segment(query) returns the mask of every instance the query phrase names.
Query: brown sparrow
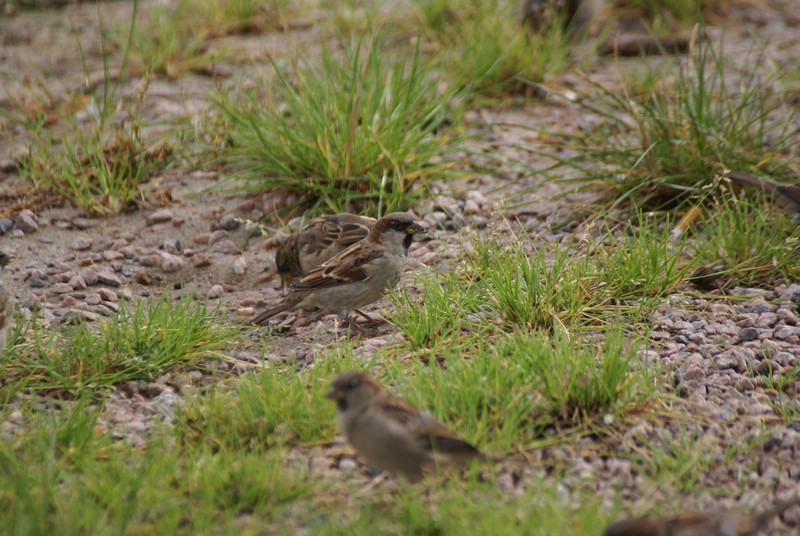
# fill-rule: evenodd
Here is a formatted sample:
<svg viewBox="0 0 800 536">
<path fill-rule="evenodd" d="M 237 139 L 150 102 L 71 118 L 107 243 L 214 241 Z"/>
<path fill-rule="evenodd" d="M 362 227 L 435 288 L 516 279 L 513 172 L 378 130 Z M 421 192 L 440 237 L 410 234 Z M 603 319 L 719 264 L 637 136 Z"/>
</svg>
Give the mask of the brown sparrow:
<svg viewBox="0 0 800 536">
<path fill-rule="evenodd" d="M 756 515 L 744 515 L 731 512 L 715 513 L 702 513 L 692 512 L 669 517 L 656 518 L 644 517 L 627 519 L 614 523 L 604 532 L 604 536 L 749 536 L 758 534 L 765 529 L 770 519 L 792 506 L 800 504 L 800 497 L 796 497 Z"/>
<path fill-rule="evenodd" d="M 776 205 L 783 210 L 790 214 L 800 212 L 800 184 L 793 184 L 781 183 L 764 177 L 760 177 L 747 173 L 736 171 L 728 171 L 726 175 L 731 181 L 756 187 L 774 198 Z"/>
<path fill-rule="evenodd" d="M 387 215 L 377 221 L 367 237 L 308 272 L 289 287 L 289 291 L 279 304 L 255 317 L 251 323 L 262 324 L 280 312 L 304 308 L 318 307 L 336 310 L 341 316 L 346 317 L 349 312 L 374 302 L 381 298 L 386 291 L 398 283 L 406 267 L 408 251 L 415 234 L 425 232 L 424 227 L 414 221 L 413 217 L 406 213 L 396 212 Z"/>
<path fill-rule="evenodd" d="M 322 216 L 311 219 L 305 226 L 289 235 L 278 247 L 275 258 L 276 267 L 284 286 L 289 286 L 294 279 L 304 275 L 321 264 L 367 236 L 377 221 L 372 218 L 345 213 L 343 214 Z"/>
<path fill-rule="evenodd" d="M 366 373 L 350 372 L 336 378 L 326 396 L 337 404 L 337 424 L 349 443 L 370 466 L 413 481 L 421 479 L 423 475 L 441 468 L 464 465 L 475 459 L 486 459 L 485 455 L 475 447 L 464 441 L 427 413 L 388 392 Z"/>
</svg>

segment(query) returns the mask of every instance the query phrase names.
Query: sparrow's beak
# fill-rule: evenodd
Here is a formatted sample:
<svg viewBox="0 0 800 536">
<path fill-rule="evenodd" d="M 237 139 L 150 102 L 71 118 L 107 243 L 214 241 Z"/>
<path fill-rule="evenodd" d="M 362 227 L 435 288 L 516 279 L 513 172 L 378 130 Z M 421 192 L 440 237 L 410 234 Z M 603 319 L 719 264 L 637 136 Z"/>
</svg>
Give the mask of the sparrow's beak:
<svg viewBox="0 0 800 536">
<path fill-rule="evenodd" d="M 340 389 L 334 388 L 336 387 L 331 387 L 326 394 L 326 397 L 331 400 L 339 400 L 343 398 L 344 398 L 344 392 Z"/>
<path fill-rule="evenodd" d="M 411 235 L 418 234 L 422 234 L 426 233 L 426 229 L 420 224 L 416 223 L 412 223 L 406 230 L 406 233 Z"/>
</svg>

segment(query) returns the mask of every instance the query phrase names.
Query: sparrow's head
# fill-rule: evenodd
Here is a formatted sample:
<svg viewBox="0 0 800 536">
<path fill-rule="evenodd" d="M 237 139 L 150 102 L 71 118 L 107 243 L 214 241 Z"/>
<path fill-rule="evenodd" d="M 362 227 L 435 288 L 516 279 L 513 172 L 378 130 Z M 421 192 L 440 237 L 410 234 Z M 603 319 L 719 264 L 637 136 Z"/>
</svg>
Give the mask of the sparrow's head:
<svg viewBox="0 0 800 536">
<path fill-rule="evenodd" d="M 371 239 L 387 246 L 392 247 L 402 247 L 407 251 L 411 244 L 414 235 L 426 232 L 425 228 L 414 220 L 412 216 L 404 212 L 396 212 L 389 214 L 378 220 L 370 235 Z"/>
<path fill-rule="evenodd" d="M 383 392 L 383 388 L 368 374 L 361 372 L 349 372 L 341 375 L 334 380 L 326 396 L 337 404 L 337 408 L 341 411 L 359 407 L 366 403 L 375 396 Z"/>
</svg>

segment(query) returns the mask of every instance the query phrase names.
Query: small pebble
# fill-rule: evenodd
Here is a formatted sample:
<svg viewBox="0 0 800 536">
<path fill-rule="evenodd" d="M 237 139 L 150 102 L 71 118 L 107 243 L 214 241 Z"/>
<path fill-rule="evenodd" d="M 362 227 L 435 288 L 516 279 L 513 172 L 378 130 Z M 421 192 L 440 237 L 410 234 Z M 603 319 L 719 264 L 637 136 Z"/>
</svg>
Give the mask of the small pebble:
<svg viewBox="0 0 800 536">
<path fill-rule="evenodd" d="M 213 286 L 208 290 L 207 295 L 208 299 L 217 299 L 221 297 L 224 293 L 224 289 L 222 285 L 217 284 Z"/>
<path fill-rule="evenodd" d="M 97 293 L 101 298 L 103 300 L 109 302 L 118 302 L 119 298 L 116 292 L 106 288 L 98 288 Z"/>
<path fill-rule="evenodd" d="M 227 238 L 229 234 L 226 230 L 218 230 L 211 233 L 208 240 L 208 245 L 213 245 L 218 242 L 222 240 Z"/>
<path fill-rule="evenodd" d="M 242 256 L 236 258 L 233 265 L 233 270 L 236 275 L 241 277 L 245 275 L 247 270 L 247 264 L 246 259 Z"/>
<path fill-rule="evenodd" d="M 55 294 L 66 294 L 73 291 L 73 288 L 67 283 L 57 283 L 51 286 L 50 291 Z"/>
<path fill-rule="evenodd" d="M 163 223 L 169 221 L 173 218 L 173 214 L 171 210 L 167 209 L 161 209 L 154 212 L 147 217 L 146 222 L 147 225 L 151 226 L 158 223 Z"/>
<path fill-rule="evenodd" d="M 195 235 L 193 239 L 193 242 L 198 245 L 205 245 L 209 243 L 210 239 L 210 233 L 200 233 L 202 234 Z"/>
<path fill-rule="evenodd" d="M 160 257 L 160 263 L 161 269 L 165 272 L 170 273 L 175 272 L 180 270 L 184 267 L 186 263 L 182 258 L 167 252 L 163 251 L 159 251 L 158 253 Z"/>
<path fill-rule="evenodd" d="M 210 266 L 212 263 L 211 259 L 206 255 L 202 253 L 198 253 L 192 256 L 192 264 L 194 268 L 198 268 Z"/>
<path fill-rule="evenodd" d="M 78 276 L 89 286 L 97 284 L 99 280 L 98 274 L 95 270 L 87 268 L 83 268 L 78 271 Z"/>
<path fill-rule="evenodd" d="M 119 277 L 113 273 L 108 271 L 101 271 L 97 273 L 98 282 L 102 283 L 102 284 L 114 287 L 119 287 L 122 283 Z"/>
<path fill-rule="evenodd" d="M 339 461 L 338 468 L 342 471 L 351 471 L 355 470 L 358 466 L 357 462 L 350 458 L 343 458 Z"/>
<path fill-rule="evenodd" d="M 83 290 L 87 288 L 87 285 L 84 279 L 79 275 L 75 275 L 68 282 L 69 286 L 75 290 Z"/>
<path fill-rule="evenodd" d="M 787 339 L 793 336 L 800 336 L 800 327 L 796 326 L 784 326 L 775 330 L 774 336 L 776 339 L 783 340 Z"/>
<path fill-rule="evenodd" d="M 31 234 L 37 232 L 39 229 L 39 225 L 34 214 L 31 210 L 25 209 L 18 213 L 14 221 L 15 228 L 25 234 Z"/>
<path fill-rule="evenodd" d="M 93 242 L 91 238 L 84 236 L 80 236 L 74 240 L 71 246 L 72 249 L 78 251 L 84 251 L 88 250 L 92 248 Z"/>
<path fill-rule="evenodd" d="M 84 230 L 96 227 L 100 224 L 100 221 L 86 218 L 76 218 L 71 222 L 76 228 L 80 230 Z"/>
<path fill-rule="evenodd" d="M 739 333 L 739 338 L 743 341 L 750 341 L 758 339 L 760 333 L 758 329 L 754 327 L 748 327 L 743 329 Z"/>
<path fill-rule="evenodd" d="M 233 241 L 229 239 L 224 239 L 214 244 L 211 248 L 211 251 L 219 253 L 228 254 L 238 254 L 239 250 Z"/>
<path fill-rule="evenodd" d="M 220 227 L 225 230 L 231 231 L 239 227 L 240 221 L 237 217 L 231 214 L 226 214 L 220 218 L 219 223 Z"/>
<path fill-rule="evenodd" d="M 142 285 L 148 286 L 154 283 L 154 278 L 152 273 L 146 270 L 140 270 L 135 272 L 133 276 L 134 281 Z"/>
<path fill-rule="evenodd" d="M 102 252 L 103 259 L 109 262 L 120 260 L 126 257 L 125 255 L 119 251 L 111 250 L 107 250 Z"/>
</svg>

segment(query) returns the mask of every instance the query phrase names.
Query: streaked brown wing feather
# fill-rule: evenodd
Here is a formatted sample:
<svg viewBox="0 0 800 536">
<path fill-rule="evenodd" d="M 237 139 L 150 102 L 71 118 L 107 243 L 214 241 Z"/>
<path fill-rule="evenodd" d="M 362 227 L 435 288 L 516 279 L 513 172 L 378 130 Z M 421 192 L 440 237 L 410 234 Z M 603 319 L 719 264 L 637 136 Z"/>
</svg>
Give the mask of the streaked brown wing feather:
<svg viewBox="0 0 800 536">
<path fill-rule="evenodd" d="M 416 436 L 418 443 L 427 450 L 437 450 L 457 455 L 466 455 L 479 454 L 480 450 L 463 440 L 428 413 L 420 410 L 411 404 L 402 399 L 394 397 L 388 397 L 381 402 L 381 409 L 391 418 L 405 425 L 411 434 Z"/>
<path fill-rule="evenodd" d="M 305 240 L 301 241 L 302 254 L 310 260 L 318 257 L 318 264 L 325 260 L 324 256 L 333 248 L 337 250 L 346 248 L 365 238 L 371 228 L 349 218 L 329 217 L 327 218 L 315 218 L 313 228 L 309 228 Z"/>
<path fill-rule="evenodd" d="M 391 419 L 398 422 L 411 429 L 418 427 L 422 424 L 422 421 L 427 415 L 418 408 L 403 399 L 387 395 L 380 401 L 379 409 Z"/>
<path fill-rule="evenodd" d="M 338 255 L 333 257 L 293 283 L 292 288 L 297 289 L 319 288 L 348 282 L 362 281 L 368 279 L 366 265 L 372 261 L 382 256 L 383 252 L 371 244 L 364 242 L 358 242 Z"/>
</svg>

